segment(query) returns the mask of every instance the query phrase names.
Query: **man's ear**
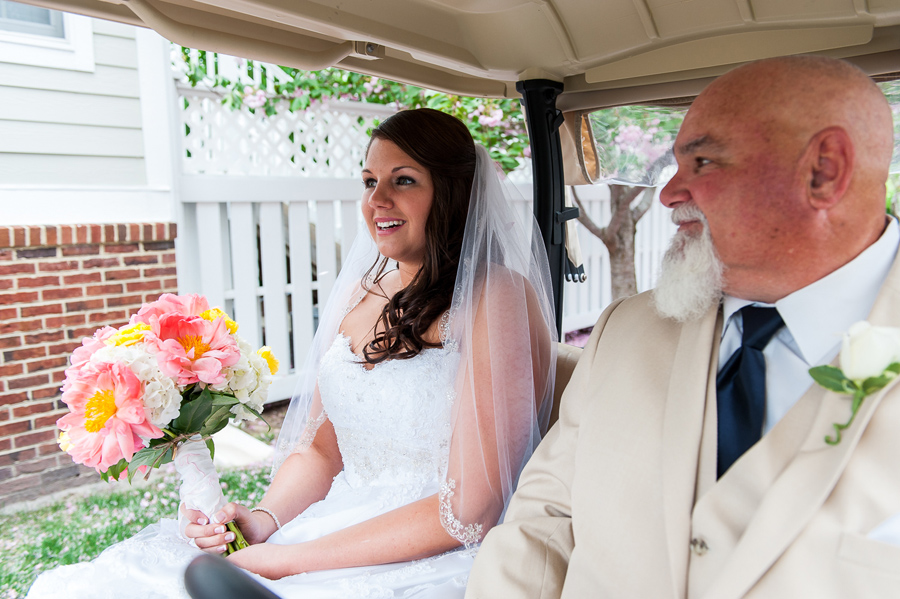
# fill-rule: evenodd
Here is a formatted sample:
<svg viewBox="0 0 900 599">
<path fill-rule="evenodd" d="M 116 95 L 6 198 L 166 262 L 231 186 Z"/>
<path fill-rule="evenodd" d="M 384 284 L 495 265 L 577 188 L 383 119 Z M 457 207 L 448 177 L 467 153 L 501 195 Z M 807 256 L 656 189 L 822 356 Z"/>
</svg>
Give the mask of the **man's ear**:
<svg viewBox="0 0 900 599">
<path fill-rule="evenodd" d="M 812 137 L 807 147 L 805 163 L 808 169 L 808 178 L 807 193 L 810 203 L 814 209 L 829 209 L 839 202 L 849 186 L 855 163 L 855 152 L 852 140 L 844 128 L 835 126 L 821 130 Z"/>
</svg>

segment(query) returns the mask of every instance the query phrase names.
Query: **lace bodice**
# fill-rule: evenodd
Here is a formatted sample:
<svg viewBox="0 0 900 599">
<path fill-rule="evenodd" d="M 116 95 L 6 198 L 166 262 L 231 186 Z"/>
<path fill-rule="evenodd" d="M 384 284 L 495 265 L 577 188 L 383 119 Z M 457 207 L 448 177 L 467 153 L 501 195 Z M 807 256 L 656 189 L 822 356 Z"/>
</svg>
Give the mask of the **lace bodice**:
<svg viewBox="0 0 900 599">
<path fill-rule="evenodd" d="M 352 351 L 349 338 L 339 334 L 321 360 L 318 384 L 325 411 L 334 427 L 344 463 L 344 473 L 349 483 L 354 486 L 411 484 L 421 487 L 438 479 L 445 470 L 451 430 L 450 415 L 453 399 L 453 381 L 460 354 L 444 348 L 425 349 L 412 359 L 385 361 L 367 369 Z"/>
</svg>

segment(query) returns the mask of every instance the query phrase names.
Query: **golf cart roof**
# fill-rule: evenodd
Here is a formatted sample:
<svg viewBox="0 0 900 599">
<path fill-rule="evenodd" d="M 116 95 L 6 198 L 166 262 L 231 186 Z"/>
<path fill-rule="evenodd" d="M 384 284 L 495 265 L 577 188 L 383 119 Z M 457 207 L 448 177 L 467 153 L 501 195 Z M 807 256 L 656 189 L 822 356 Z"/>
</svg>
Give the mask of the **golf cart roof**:
<svg viewBox="0 0 900 599">
<path fill-rule="evenodd" d="M 878 78 L 900 78 L 900 0 L 525 0 L 217 0 L 20 0 L 28 3 L 151 28 L 179 44 L 310 70 L 333 66 L 452 93 L 472 96 L 517 97 L 516 81 L 547 79 L 564 83 L 556 106 L 564 111 L 643 102 L 688 101 L 714 77 L 745 61 L 781 55 L 815 53 L 848 59 Z"/>
</svg>

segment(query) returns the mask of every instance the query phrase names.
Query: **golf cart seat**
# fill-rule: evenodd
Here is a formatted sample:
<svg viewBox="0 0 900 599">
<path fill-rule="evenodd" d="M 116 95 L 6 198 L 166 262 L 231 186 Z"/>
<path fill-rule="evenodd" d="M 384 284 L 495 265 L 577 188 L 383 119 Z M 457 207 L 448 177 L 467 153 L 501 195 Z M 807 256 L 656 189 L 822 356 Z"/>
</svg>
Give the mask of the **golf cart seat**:
<svg viewBox="0 0 900 599">
<path fill-rule="evenodd" d="M 552 426 L 558 419 L 561 396 L 570 379 L 579 358 L 583 350 L 580 347 L 559 343 L 557 356 L 555 385 L 553 397 L 553 404 L 550 415 L 549 426 Z"/>
</svg>

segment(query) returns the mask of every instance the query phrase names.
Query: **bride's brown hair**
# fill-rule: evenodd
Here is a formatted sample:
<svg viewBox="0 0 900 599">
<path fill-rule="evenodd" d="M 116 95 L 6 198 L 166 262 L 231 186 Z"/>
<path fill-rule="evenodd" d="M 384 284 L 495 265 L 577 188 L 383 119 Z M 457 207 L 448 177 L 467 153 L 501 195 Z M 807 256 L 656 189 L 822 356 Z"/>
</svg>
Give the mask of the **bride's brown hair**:
<svg viewBox="0 0 900 599">
<path fill-rule="evenodd" d="M 475 145 L 466 125 L 454 117 L 435 110 L 425 108 L 398 112 L 387 119 L 372 131 L 370 142 L 379 139 L 392 142 L 419 164 L 428 169 L 433 182 L 434 196 L 425 227 L 426 241 L 422 266 L 408 285 L 393 295 L 384 307 L 375 328 L 375 337 L 362 351 L 367 363 L 377 363 L 390 359 L 406 359 L 414 357 L 425 347 L 441 347 L 440 343 L 426 341 L 424 336 L 432 324 L 450 307 L 459 261 L 469 201 L 476 165 Z M 362 279 L 368 281 L 373 272 L 375 282 L 386 273 L 388 258 L 379 258 Z"/>
</svg>

